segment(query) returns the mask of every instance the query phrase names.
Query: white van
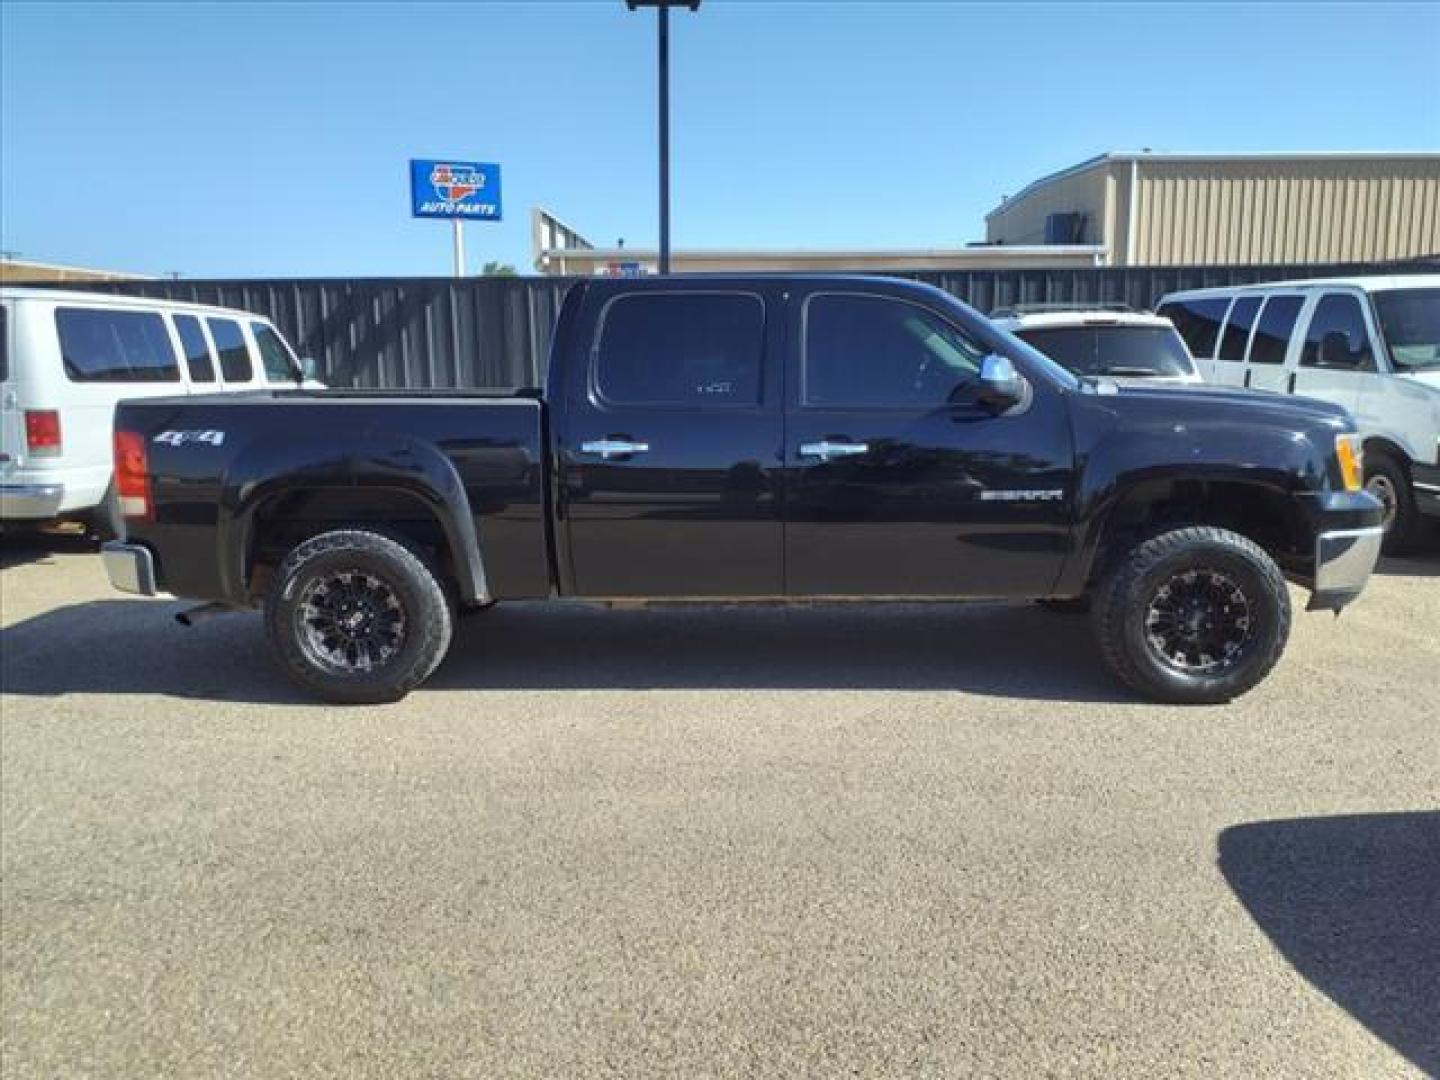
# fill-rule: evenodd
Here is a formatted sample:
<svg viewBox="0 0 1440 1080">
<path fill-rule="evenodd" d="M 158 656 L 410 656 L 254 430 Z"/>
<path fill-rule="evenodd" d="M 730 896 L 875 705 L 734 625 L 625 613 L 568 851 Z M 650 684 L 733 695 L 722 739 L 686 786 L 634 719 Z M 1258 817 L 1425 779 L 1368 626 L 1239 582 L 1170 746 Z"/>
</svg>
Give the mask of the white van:
<svg viewBox="0 0 1440 1080">
<path fill-rule="evenodd" d="M 1169 319 L 1131 310 L 1042 305 L 1021 306 L 994 311 L 989 318 L 1000 328 L 1014 334 L 1078 376 L 1106 376 L 1121 384 L 1148 385 L 1201 383 L 1201 378 L 1184 342 Z"/>
<path fill-rule="evenodd" d="M 268 320 L 247 312 L 195 304 L 102 293 L 5 286 L 0 289 L 0 526 L 79 519 L 101 534 L 114 533 L 116 521 L 112 488 L 112 423 L 115 403 L 126 398 L 312 385 L 291 348 Z"/>
<path fill-rule="evenodd" d="M 1207 382 L 1318 398 L 1344 406 L 1354 417 L 1364 440 L 1365 486 L 1386 505 L 1387 552 L 1403 551 L 1419 537 L 1426 518 L 1440 519 L 1440 273 L 1292 281 L 1178 292 L 1165 296 L 1156 310 L 1176 324 Z"/>
</svg>

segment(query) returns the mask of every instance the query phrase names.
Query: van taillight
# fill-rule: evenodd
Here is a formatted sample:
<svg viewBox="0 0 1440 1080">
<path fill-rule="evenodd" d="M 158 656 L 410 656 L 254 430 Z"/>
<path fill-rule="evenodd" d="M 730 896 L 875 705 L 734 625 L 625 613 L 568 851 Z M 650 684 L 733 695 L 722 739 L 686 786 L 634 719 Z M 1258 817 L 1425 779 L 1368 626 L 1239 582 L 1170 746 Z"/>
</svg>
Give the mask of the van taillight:
<svg viewBox="0 0 1440 1080">
<path fill-rule="evenodd" d="M 28 452 L 33 456 L 58 456 L 62 450 L 61 426 L 59 413 L 54 410 L 26 410 L 25 415 L 26 441 Z"/>
<path fill-rule="evenodd" d="M 114 436 L 114 468 L 116 491 L 121 512 L 125 518 L 150 520 L 153 508 L 144 437 L 138 433 L 126 431 L 115 431 Z"/>
</svg>

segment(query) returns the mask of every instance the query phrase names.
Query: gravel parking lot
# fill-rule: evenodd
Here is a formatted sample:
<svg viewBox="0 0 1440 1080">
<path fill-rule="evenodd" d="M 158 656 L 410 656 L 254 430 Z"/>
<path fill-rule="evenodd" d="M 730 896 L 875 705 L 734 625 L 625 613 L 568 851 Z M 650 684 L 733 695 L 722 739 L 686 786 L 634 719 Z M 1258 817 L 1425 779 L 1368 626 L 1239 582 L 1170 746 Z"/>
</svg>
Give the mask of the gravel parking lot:
<svg viewBox="0 0 1440 1080">
<path fill-rule="evenodd" d="M 79 541 L 54 538 L 3 548 L 3 1045 L 5 1077 L 52 1076 L 1175 1076 L 1412 1076 L 1440 1069 L 1440 554 L 1389 563 L 1346 616 L 1301 615 L 1280 670 L 1242 702 L 1219 709 L 1161 708 L 1132 699 L 1103 672 L 1085 620 L 1021 606 L 603 611 L 517 605 L 465 620 L 450 658 L 428 687 L 395 706 L 340 711 L 301 699 L 270 665 L 258 617 L 229 615 L 186 631 L 167 617 L 181 605 L 124 598 L 108 590 L 97 557 Z"/>
</svg>

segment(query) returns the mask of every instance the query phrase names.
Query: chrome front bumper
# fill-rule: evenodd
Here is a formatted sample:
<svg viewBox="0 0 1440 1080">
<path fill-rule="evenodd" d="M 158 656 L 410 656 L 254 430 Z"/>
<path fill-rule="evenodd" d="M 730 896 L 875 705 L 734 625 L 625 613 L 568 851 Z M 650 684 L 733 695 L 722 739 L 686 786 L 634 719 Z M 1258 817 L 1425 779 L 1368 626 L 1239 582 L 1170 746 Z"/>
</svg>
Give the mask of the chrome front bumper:
<svg viewBox="0 0 1440 1080">
<path fill-rule="evenodd" d="M 59 514 L 64 492 L 63 484 L 0 484 L 0 520 L 53 520 Z"/>
<path fill-rule="evenodd" d="M 102 561 L 112 587 L 120 591 L 149 596 L 157 595 L 153 557 L 150 551 L 142 546 L 113 541 L 102 545 Z"/>
<path fill-rule="evenodd" d="M 1380 525 L 1363 528 L 1322 532 L 1317 536 L 1315 551 L 1315 575 L 1312 596 L 1306 610 L 1326 609 L 1338 611 L 1356 598 L 1364 589 L 1379 557 L 1384 530 Z"/>
</svg>

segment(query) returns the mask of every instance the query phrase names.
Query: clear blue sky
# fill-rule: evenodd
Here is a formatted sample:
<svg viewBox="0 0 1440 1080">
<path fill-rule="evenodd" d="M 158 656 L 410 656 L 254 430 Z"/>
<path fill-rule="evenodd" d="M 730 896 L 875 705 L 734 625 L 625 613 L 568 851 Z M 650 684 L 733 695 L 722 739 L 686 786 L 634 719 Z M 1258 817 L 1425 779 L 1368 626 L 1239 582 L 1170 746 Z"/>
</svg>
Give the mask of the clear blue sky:
<svg viewBox="0 0 1440 1080">
<path fill-rule="evenodd" d="M 655 243 L 654 13 L 627 13 L 621 0 L 574 3 L 32 4 L 3 0 L 0 16 L 0 246 L 34 259 L 189 276 L 446 274 L 449 225 L 408 218 L 407 158 L 433 154 L 502 163 L 506 221 L 466 226 L 472 265 L 493 257 L 530 272 L 529 206 L 542 203 L 596 242 Z M 1440 4 L 1039 5 L 1008 7 L 953 3 L 770 3 L 706 0 L 697 15 L 678 10 L 673 17 L 673 223 L 675 246 L 948 246 L 983 237 L 983 214 L 1033 178 L 1106 150 L 1440 150 Z"/>
</svg>

